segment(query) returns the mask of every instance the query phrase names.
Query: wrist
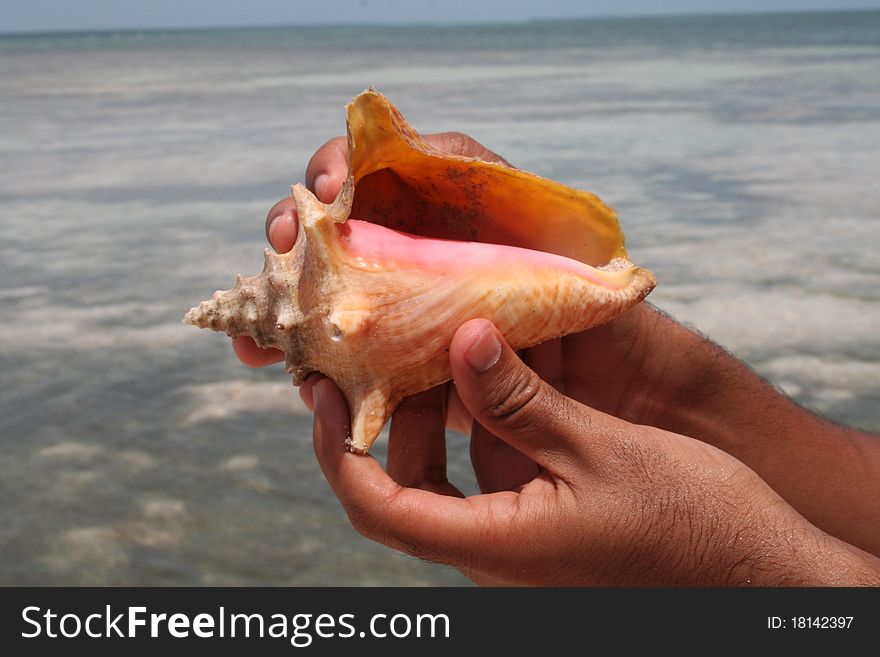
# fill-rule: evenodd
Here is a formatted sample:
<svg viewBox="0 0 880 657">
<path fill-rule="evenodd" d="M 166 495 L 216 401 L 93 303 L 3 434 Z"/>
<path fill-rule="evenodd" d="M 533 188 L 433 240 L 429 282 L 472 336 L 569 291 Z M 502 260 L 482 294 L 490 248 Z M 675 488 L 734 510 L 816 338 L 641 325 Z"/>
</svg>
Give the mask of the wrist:
<svg viewBox="0 0 880 657">
<path fill-rule="evenodd" d="M 880 586 L 880 559 L 821 530 L 807 520 L 763 483 L 756 482 L 743 489 L 740 499 L 729 504 L 730 509 L 750 508 L 756 511 L 743 516 L 737 511 L 733 517 L 740 519 L 727 545 L 733 550 L 722 550 L 721 568 L 722 586 Z M 756 489 L 765 489 L 766 494 L 755 494 Z"/>
<path fill-rule="evenodd" d="M 658 549 L 665 547 L 666 570 L 679 584 L 705 586 L 880 586 L 880 559 L 819 529 L 776 493 L 750 469 L 728 457 L 719 460 L 713 468 L 710 461 L 702 464 L 700 478 L 690 480 L 683 495 L 667 494 L 653 497 L 700 500 L 699 504 L 689 503 L 670 510 Z M 666 491 L 674 491 L 681 477 L 676 474 Z"/>
<path fill-rule="evenodd" d="M 768 400 L 784 402 L 785 408 L 774 408 L 771 413 L 788 418 L 791 412 L 800 410 L 742 363 L 722 348 L 692 329 L 680 324 L 661 311 L 643 302 L 633 310 L 632 340 L 636 346 L 630 353 L 631 365 L 639 371 L 639 378 L 634 383 L 629 420 L 698 438 L 728 452 L 743 438 L 742 424 L 755 423 L 756 410 L 754 401 L 759 398 L 764 406 Z"/>
<path fill-rule="evenodd" d="M 845 543 L 808 523 L 804 523 L 805 527 L 778 535 L 775 552 L 758 571 L 756 585 L 791 586 L 831 586 L 835 587 L 880 586 L 880 560 L 854 546 Z"/>
<path fill-rule="evenodd" d="M 719 351 L 716 362 L 694 378 L 700 382 L 690 390 L 691 404 L 684 400 L 672 406 L 664 428 L 691 436 L 725 451 L 747 465 L 812 524 L 836 537 L 880 556 L 880 497 L 874 493 L 880 473 L 880 440 L 876 437 L 834 424 L 800 407 L 747 367 L 707 340 L 706 347 Z"/>
<path fill-rule="evenodd" d="M 596 388 L 582 398 L 594 407 L 637 424 L 647 425 L 686 435 L 715 446 L 746 464 L 813 525 L 855 546 L 880 556 L 880 498 L 875 491 L 880 472 L 880 438 L 832 424 L 800 407 L 725 350 L 645 303 L 640 303 L 610 325 L 602 337 L 609 345 L 619 345 L 605 370 L 591 361 L 586 369 L 598 380 L 614 381 L 614 371 L 638 372 L 619 387 Z"/>
</svg>

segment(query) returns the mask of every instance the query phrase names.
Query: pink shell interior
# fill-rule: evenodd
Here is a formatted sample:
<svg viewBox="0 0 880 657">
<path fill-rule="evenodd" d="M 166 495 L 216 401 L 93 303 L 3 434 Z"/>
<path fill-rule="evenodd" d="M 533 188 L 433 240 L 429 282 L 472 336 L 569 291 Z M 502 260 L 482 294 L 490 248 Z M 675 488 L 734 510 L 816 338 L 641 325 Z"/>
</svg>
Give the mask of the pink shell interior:
<svg viewBox="0 0 880 657">
<path fill-rule="evenodd" d="M 546 272 L 553 269 L 578 275 L 597 285 L 616 290 L 627 282 L 620 276 L 611 276 L 579 261 L 559 255 L 512 246 L 421 237 L 360 220 L 350 219 L 344 223 L 335 225 L 339 242 L 361 267 L 382 269 L 417 268 L 424 271 L 453 272 L 466 268 L 471 270 L 482 267 L 491 268 L 537 268 Z"/>
</svg>

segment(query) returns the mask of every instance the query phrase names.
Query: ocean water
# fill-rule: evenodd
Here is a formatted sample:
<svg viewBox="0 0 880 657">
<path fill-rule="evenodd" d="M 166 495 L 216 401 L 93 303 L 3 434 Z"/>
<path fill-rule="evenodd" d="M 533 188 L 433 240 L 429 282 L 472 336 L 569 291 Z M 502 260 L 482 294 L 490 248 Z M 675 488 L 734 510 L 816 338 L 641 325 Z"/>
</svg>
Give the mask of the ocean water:
<svg viewBox="0 0 880 657">
<path fill-rule="evenodd" d="M 356 535 L 318 470 L 310 442 L 311 420 L 279 366 L 256 371 L 241 367 L 224 337 L 179 325 L 184 310 L 243 273 L 261 269 L 264 213 L 302 176 L 309 156 L 323 141 L 344 131 L 344 104 L 370 84 L 389 95 L 419 130 L 465 130 L 518 166 L 596 193 L 618 209 L 633 259 L 657 272 L 660 283 L 651 301 L 725 345 L 798 401 L 840 422 L 880 431 L 880 11 L 855 13 L 574 21 L 471 27 L 329 28 L 0 36 L 0 437 L 0 584 L 230 585 L 461 584 L 458 573 L 392 552 Z M 465 438 L 449 434 L 452 479 L 473 491 Z"/>
</svg>

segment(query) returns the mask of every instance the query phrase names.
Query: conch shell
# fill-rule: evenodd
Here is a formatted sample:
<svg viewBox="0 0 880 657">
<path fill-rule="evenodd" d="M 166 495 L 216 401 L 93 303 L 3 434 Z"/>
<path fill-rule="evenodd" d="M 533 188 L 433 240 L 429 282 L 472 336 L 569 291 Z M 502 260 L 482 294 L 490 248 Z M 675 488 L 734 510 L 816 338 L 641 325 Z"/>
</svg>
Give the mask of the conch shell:
<svg viewBox="0 0 880 657">
<path fill-rule="evenodd" d="M 264 272 L 248 279 L 239 276 L 234 290 L 220 291 L 187 313 L 184 322 L 236 336 L 250 335 L 259 346 L 281 349 L 296 386 L 314 371 L 330 377 L 345 394 L 352 416 L 349 450 L 365 454 L 401 400 L 452 378 L 447 353 L 453 334 L 463 322 L 477 317 L 492 320 L 515 350 L 605 323 L 643 299 L 655 286 L 654 274 L 629 262 L 615 212 L 594 196 L 505 165 L 441 152 L 427 144 L 383 95 L 368 89 L 348 105 L 349 176 L 335 202 L 326 206 L 301 184 L 292 188 L 298 215 L 298 236 L 293 250 L 281 255 L 266 249 Z"/>
</svg>

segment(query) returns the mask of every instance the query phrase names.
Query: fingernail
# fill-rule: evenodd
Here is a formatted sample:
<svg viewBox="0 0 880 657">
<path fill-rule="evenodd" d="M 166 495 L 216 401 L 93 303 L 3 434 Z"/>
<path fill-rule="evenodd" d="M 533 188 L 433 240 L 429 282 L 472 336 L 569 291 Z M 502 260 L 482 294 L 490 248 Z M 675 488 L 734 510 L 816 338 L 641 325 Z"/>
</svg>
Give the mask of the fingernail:
<svg viewBox="0 0 880 657">
<path fill-rule="evenodd" d="M 496 364 L 500 359 L 502 348 L 493 328 L 491 327 L 486 327 L 468 349 L 465 354 L 465 359 L 472 368 L 480 373 L 484 372 Z"/>
<path fill-rule="evenodd" d="M 323 173 L 316 176 L 314 183 L 315 193 L 319 200 L 326 202 L 330 200 L 325 198 L 326 189 L 330 179 L 330 175 Z"/>
<path fill-rule="evenodd" d="M 274 246 L 276 243 L 275 239 L 276 235 L 275 234 L 280 226 L 281 221 L 280 220 L 282 215 L 278 215 L 270 221 L 267 231 L 267 237 L 270 243 Z"/>
</svg>

